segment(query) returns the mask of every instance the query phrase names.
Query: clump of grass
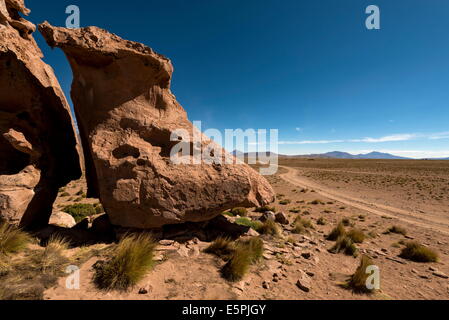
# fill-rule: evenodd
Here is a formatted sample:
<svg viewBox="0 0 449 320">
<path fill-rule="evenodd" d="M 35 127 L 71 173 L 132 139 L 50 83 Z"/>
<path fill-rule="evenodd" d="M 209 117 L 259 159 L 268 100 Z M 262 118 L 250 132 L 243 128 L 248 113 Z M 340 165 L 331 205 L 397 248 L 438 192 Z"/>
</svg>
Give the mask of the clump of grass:
<svg viewBox="0 0 449 320">
<path fill-rule="evenodd" d="M 298 208 L 292 208 L 294 209 L 290 209 L 289 212 L 294 213 L 300 213 L 300 209 Z"/>
<path fill-rule="evenodd" d="M 363 243 L 366 237 L 363 231 L 359 229 L 353 228 L 355 229 L 351 229 L 347 234 L 348 237 L 355 243 Z"/>
<path fill-rule="evenodd" d="M 322 201 L 317 199 L 312 201 L 308 204 L 315 205 L 320 205 L 320 204 L 324 205 L 325 203 Z"/>
<path fill-rule="evenodd" d="M 312 222 L 310 220 L 304 219 L 300 217 L 295 218 L 294 227 L 291 233 L 300 234 L 307 233 L 308 231 L 308 229 L 314 229 Z"/>
<path fill-rule="evenodd" d="M 230 259 L 224 266 L 222 269 L 222 274 L 224 278 L 230 281 L 240 281 L 245 275 L 249 271 L 250 265 L 258 261 L 262 257 L 263 251 L 263 241 L 259 238 L 251 238 L 251 239 L 237 243 Z"/>
<path fill-rule="evenodd" d="M 126 290 L 136 285 L 145 275 L 152 268 L 154 263 L 153 258 L 154 250 L 157 244 L 149 234 L 140 234 L 138 235 L 128 235 L 123 238 L 116 247 L 113 257 L 106 261 L 99 261 L 94 267 L 94 282 L 100 289 L 111 290 Z"/>
<path fill-rule="evenodd" d="M 271 211 L 271 212 L 275 212 L 276 210 L 276 208 L 275 207 L 271 207 L 267 205 L 264 206 L 260 207 L 259 207 L 255 209 L 255 212 L 263 213 Z"/>
<path fill-rule="evenodd" d="M 258 221 L 254 221 L 245 217 L 240 217 L 242 218 L 237 218 L 235 221 L 235 223 L 240 225 L 249 227 L 257 231 L 261 228 L 262 224 L 262 222 Z"/>
<path fill-rule="evenodd" d="M 280 234 L 280 229 L 278 225 L 278 224 L 271 220 L 267 220 L 255 231 L 257 231 L 262 234 L 275 236 L 279 236 Z"/>
<path fill-rule="evenodd" d="M 390 227 L 387 231 L 387 233 L 391 233 L 400 234 L 405 236 L 407 235 L 407 231 L 403 228 L 398 226 L 394 226 Z"/>
<path fill-rule="evenodd" d="M 329 251 L 332 253 L 336 254 L 342 252 L 347 255 L 356 257 L 358 253 L 358 250 L 351 238 L 348 238 L 350 237 L 344 235 L 338 238 L 335 244 Z"/>
<path fill-rule="evenodd" d="M 36 255 L 32 259 L 38 266 L 43 273 L 56 275 L 62 271 L 62 268 L 68 261 L 63 252 L 68 249 L 69 243 L 63 238 L 59 236 L 52 236 L 48 241 L 46 246 L 44 250 Z"/>
<path fill-rule="evenodd" d="M 291 203 L 291 200 L 287 199 L 286 199 L 279 201 L 279 204 L 282 205 L 287 205 Z"/>
<path fill-rule="evenodd" d="M 323 225 L 322 226 L 326 225 L 326 221 L 325 218 L 321 217 L 317 220 L 317 224 L 319 225 Z"/>
<path fill-rule="evenodd" d="M 68 197 L 71 195 L 67 192 L 64 192 L 59 195 L 62 197 Z"/>
<path fill-rule="evenodd" d="M 368 256 L 363 255 L 359 265 L 355 272 L 343 286 L 348 289 L 352 289 L 355 293 L 365 293 L 369 294 L 373 293 L 375 289 L 369 289 L 367 286 L 367 280 L 370 274 L 366 272 L 368 268 L 374 264 L 372 260 Z"/>
<path fill-rule="evenodd" d="M 426 247 L 415 241 L 411 242 L 407 242 L 401 252 L 400 257 L 417 262 L 438 262 L 438 254 L 431 249 Z"/>
<path fill-rule="evenodd" d="M 67 206 L 62 210 L 65 212 L 73 216 L 75 220 L 77 223 L 83 220 L 84 218 L 97 214 L 97 209 L 91 204 L 75 204 Z"/>
<path fill-rule="evenodd" d="M 248 214 L 248 212 L 246 208 L 242 207 L 238 207 L 236 208 L 232 208 L 234 209 L 230 210 L 230 213 L 234 215 L 234 216 L 238 216 L 237 215 L 242 217 L 246 217 Z"/>
<path fill-rule="evenodd" d="M 233 252 L 234 248 L 234 244 L 232 240 L 230 238 L 226 237 L 219 237 L 210 244 L 204 251 L 205 252 L 211 254 L 213 254 L 219 257 L 225 258 L 230 256 Z"/>
<path fill-rule="evenodd" d="M 340 222 L 331 232 L 326 238 L 326 239 L 331 241 L 335 241 L 342 236 L 343 236 L 347 233 L 346 232 L 345 228 L 342 222 Z"/>
<path fill-rule="evenodd" d="M 82 196 L 84 193 L 83 189 L 81 189 L 75 194 L 78 196 Z"/>
<path fill-rule="evenodd" d="M 16 227 L 9 224 L 5 222 L 0 222 L 0 255 L 8 255 L 12 253 L 16 253 L 24 249 L 28 244 L 31 240 L 31 236 Z"/>
</svg>

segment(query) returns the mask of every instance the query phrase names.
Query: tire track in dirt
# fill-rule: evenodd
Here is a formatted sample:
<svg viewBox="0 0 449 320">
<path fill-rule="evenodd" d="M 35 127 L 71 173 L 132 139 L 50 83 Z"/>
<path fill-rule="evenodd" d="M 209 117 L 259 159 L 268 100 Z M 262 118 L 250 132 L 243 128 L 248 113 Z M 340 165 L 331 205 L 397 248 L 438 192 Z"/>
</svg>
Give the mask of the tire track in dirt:
<svg viewBox="0 0 449 320">
<path fill-rule="evenodd" d="M 299 176 L 298 170 L 290 167 L 280 166 L 281 167 L 288 171 L 279 175 L 282 179 L 294 185 L 314 190 L 319 194 L 330 199 L 334 200 L 367 212 L 378 215 L 397 219 L 411 224 L 429 229 L 434 231 L 437 230 L 449 236 L 449 224 L 447 220 L 439 219 L 434 217 L 424 216 L 419 216 L 410 212 L 397 208 L 385 205 L 365 201 L 365 200 L 349 196 L 345 194 L 323 186 L 317 183 L 305 179 Z"/>
</svg>

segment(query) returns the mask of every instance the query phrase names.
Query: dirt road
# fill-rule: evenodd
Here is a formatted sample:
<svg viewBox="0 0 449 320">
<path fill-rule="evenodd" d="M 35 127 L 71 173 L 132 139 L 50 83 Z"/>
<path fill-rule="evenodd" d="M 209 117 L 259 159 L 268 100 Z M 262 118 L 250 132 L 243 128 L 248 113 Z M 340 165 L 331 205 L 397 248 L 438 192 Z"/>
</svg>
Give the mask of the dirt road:
<svg viewBox="0 0 449 320">
<path fill-rule="evenodd" d="M 344 192 L 334 190 L 321 185 L 317 183 L 301 177 L 297 169 L 289 167 L 281 166 L 283 168 L 288 172 L 279 175 L 282 179 L 294 185 L 314 190 L 323 196 L 356 208 L 378 215 L 393 218 L 432 230 L 437 230 L 449 236 L 449 220 L 432 216 L 420 215 L 387 205 L 371 202 L 345 194 Z"/>
</svg>

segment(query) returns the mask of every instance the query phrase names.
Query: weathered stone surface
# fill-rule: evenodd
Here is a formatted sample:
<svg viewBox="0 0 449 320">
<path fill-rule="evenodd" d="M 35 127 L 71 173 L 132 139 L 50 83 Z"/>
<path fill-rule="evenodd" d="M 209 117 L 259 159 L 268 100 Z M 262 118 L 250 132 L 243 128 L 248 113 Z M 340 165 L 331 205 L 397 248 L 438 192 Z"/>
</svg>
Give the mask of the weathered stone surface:
<svg viewBox="0 0 449 320">
<path fill-rule="evenodd" d="M 0 0 L 0 218 L 14 224 L 20 224 L 24 227 L 39 227 L 47 224 L 52 212 L 52 206 L 59 188 L 65 185 L 70 181 L 81 176 L 80 162 L 75 133 L 69 107 L 52 69 L 41 60 L 43 56 L 32 36 L 35 26 L 20 16 L 20 14 L 28 14 L 29 10 L 25 8 L 23 0 Z"/>
<path fill-rule="evenodd" d="M 74 218 L 69 214 L 64 212 L 53 212 L 50 218 L 49 223 L 49 224 L 61 227 L 71 228 L 75 226 L 76 222 Z"/>
<path fill-rule="evenodd" d="M 283 225 L 288 225 L 289 223 L 289 222 L 288 218 L 286 214 L 282 212 L 278 212 L 280 213 L 277 213 L 275 217 L 275 221 Z"/>
<path fill-rule="evenodd" d="M 71 64 L 74 76 L 71 93 L 80 130 L 86 164 L 86 176 L 89 188 L 88 195 L 99 197 L 113 225 L 134 228 L 155 228 L 170 224 L 207 221 L 229 208 L 260 206 L 274 201 L 274 192 L 266 180 L 245 164 L 225 164 L 215 160 L 225 154 L 228 159 L 236 159 L 215 144 L 205 153 L 213 160 L 208 163 L 193 164 L 195 152 L 190 152 L 182 158 L 184 164 L 175 164 L 169 156 L 173 147 L 182 141 L 184 147 L 202 151 L 212 142 L 194 127 L 170 90 L 170 84 L 173 68 L 170 60 L 142 44 L 124 40 L 104 30 L 94 27 L 79 29 L 56 28 L 45 22 L 38 27 L 50 46 L 62 48 Z M 170 141 L 173 133 L 177 134 L 175 141 Z"/>
</svg>

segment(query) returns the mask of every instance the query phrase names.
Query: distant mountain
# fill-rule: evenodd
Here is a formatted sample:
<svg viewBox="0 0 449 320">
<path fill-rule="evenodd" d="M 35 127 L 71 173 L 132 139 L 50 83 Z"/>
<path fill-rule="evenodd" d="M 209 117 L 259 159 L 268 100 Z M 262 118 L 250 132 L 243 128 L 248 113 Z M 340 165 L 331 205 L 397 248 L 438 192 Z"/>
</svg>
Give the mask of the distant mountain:
<svg viewBox="0 0 449 320">
<path fill-rule="evenodd" d="M 278 155 L 279 157 L 298 158 L 320 158 L 343 159 L 392 159 L 399 160 L 412 159 L 393 155 L 388 153 L 374 152 L 363 154 L 354 155 L 346 152 L 336 151 L 325 153 L 319 154 L 297 155 Z M 246 153 L 243 155 L 251 157 L 255 157 L 257 155 L 256 151 L 251 153 Z M 233 151 L 233 155 L 240 155 L 243 153 L 237 150 Z M 267 152 L 267 156 L 269 156 L 275 153 Z"/>
</svg>

